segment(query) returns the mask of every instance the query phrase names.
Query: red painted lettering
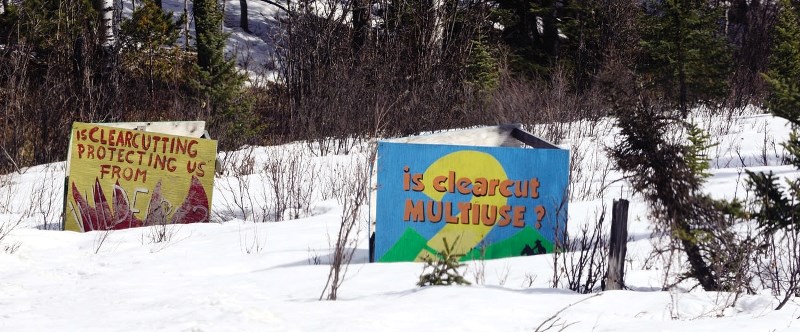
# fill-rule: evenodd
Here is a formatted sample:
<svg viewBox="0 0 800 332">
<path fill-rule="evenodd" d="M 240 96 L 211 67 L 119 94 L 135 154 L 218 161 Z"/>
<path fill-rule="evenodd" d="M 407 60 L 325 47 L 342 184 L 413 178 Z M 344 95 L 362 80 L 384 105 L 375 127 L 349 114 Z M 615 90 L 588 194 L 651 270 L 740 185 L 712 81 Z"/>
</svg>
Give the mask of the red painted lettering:
<svg viewBox="0 0 800 332">
<path fill-rule="evenodd" d="M 415 221 L 415 222 L 419 221 L 424 222 L 424 205 L 422 200 L 418 200 L 414 202 L 408 198 L 405 203 L 404 214 L 404 221 Z"/>
<path fill-rule="evenodd" d="M 458 202 L 458 207 L 460 211 L 461 217 L 461 223 L 464 224 L 469 224 L 469 214 L 471 207 L 471 203 L 467 202 Z"/>
<path fill-rule="evenodd" d="M 94 127 L 89 130 L 89 140 L 94 143 L 97 143 L 99 140 L 95 137 L 95 133 L 100 129 L 98 127 Z"/>
<path fill-rule="evenodd" d="M 197 156 L 197 150 L 194 146 L 199 142 L 195 140 L 190 140 L 187 146 L 188 153 L 189 157 L 193 158 Z"/>
<path fill-rule="evenodd" d="M 174 157 L 170 157 L 167 161 L 167 168 L 169 172 L 174 172 L 177 168 L 176 162 L 176 158 Z"/>
<path fill-rule="evenodd" d="M 103 179 L 105 174 L 110 174 L 110 165 L 101 165 L 100 168 L 100 172 L 101 174 L 100 178 Z"/>
<path fill-rule="evenodd" d="M 524 215 L 526 208 L 527 207 L 520 205 L 522 206 L 515 206 L 513 209 L 513 225 L 514 227 L 521 228 L 525 226 Z"/>
<path fill-rule="evenodd" d="M 442 202 L 438 201 L 428 200 L 427 203 L 426 215 L 428 220 L 433 223 L 437 223 L 441 221 L 443 213 Z M 436 210 L 439 210 L 437 215 Z"/>
</svg>

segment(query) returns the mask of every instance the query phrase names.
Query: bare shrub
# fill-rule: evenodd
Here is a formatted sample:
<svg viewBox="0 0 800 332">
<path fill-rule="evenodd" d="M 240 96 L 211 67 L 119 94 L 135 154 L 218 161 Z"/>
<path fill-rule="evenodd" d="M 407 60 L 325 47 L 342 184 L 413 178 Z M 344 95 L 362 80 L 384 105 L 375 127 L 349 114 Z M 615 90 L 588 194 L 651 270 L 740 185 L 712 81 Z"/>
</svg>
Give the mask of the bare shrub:
<svg viewBox="0 0 800 332">
<path fill-rule="evenodd" d="M 528 288 L 532 287 L 534 283 L 538 277 L 538 275 L 531 273 L 525 273 L 525 275 L 523 281 L 522 287 L 528 287 Z"/>
<path fill-rule="evenodd" d="M 559 329 L 556 331 L 563 331 L 570 327 L 578 322 L 567 323 L 565 319 L 560 316 L 563 312 L 575 305 L 588 300 L 602 295 L 602 293 L 598 293 L 585 298 L 576 302 L 570 304 L 560 309 L 556 313 L 544 320 L 541 324 L 536 327 L 535 332 L 542 332 L 549 331 L 556 328 Z"/>
<path fill-rule="evenodd" d="M 97 230 L 99 231 L 95 231 L 94 241 L 93 242 L 94 254 L 98 254 L 103 247 L 109 237 L 113 231 L 114 230 Z"/>
<path fill-rule="evenodd" d="M 150 212 L 148 216 L 149 224 L 142 228 L 141 243 L 152 245 L 150 252 L 153 253 L 163 250 L 173 244 L 177 234 L 182 226 L 181 224 L 172 224 L 167 217 L 174 212 L 175 208 L 166 201 L 162 201 L 160 206 L 155 210 Z"/>
<path fill-rule="evenodd" d="M 169 243 L 175 236 L 177 232 L 177 228 L 173 225 L 167 222 L 158 222 L 155 224 L 147 227 L 147 236 L 146 238 L 149 244 L 154 244 Z"/>
<path fill-rule="evenodd" d="M 596 122 L 606 113 L 601 103 L 602 98 L 596 90 L 592 90 L 579 94 L 570 88 L 568 78 L 563 68 L 556 68 L 553 73 L 549 82 L 524 80 L 510 76 L 504 76 L 492 99 L 490 108 L 496 110 L 499 119 L 523 122 L 527 130 L 537 135 L 557 144 L 574 133 L 575 128 L 585 136 L 593 136 Z"/>
<path fill-rule="evenodd" d="M 0 199 L 0 244 L 5 252 L 10 253 L 15 252 L 22 244 L 17 241 L 10 243 L 6 243 L 10 234 L 32 215 L 33 209 L 30 207 L 19 213 L 12 208 L 12 201 L 15 197 L 19 187 L 14 182 L 15 175 L 6 175 L 0 174 L 0 194 L 4 195 Z"/>
<path fill-rule="evenodd" d="M 790 227 L 766 235 L 766 244 L 755 258 L 755 262 L 757 269 L 757 276 L 764 288 L 769 289 L 775 297 L 779 298 L 779 304 L 774 310 L 780 310 L 793 297 L 800 297 L 800 229 L 791 225 Z"/>
<path fill-rule="evenodd" d="M 599 144 L 590 140 L 578 140 L 570 146 L 570 161 L 569 188 L 570 200 L 575 201 L 601 199 L 605 194 L 606 190 L 610 184 L 609 177 L 614 165 L 606 159 L 603 150 L 600 146 L 592 146 L 592 144 Z"/>
<path fill-rule="evenodd" d="M 481 242 L 480 245 L 480 254 L 477 258 L 470 261 L 468 267 L 467 272 L 472 275 L 475 284 L 480 285 L 484 285 L 486 278 L 486 251 L 488 246 L 487 243 Z"/>
<path fill-rule="evenodd" d="M 485 245 L 481 249 L 481 254 L 478 258 L 471 261 L 469 267 L 470 267 L 469 271 L 473 278 L 475 284 L 480 285 L 484 285 L 485 283 L 486 262 L 485 257 Z"/>
<path fill-rule="evenodd" d="M 257 223 L 252 224 L 252 235 L 246 232 L 242 231 L 241 224 L 239 227 L 239 240 L 240 248 L 244 253 L 249 254 L 256 254 L 261 252 L 265 247 L 266 234 L 261 234 L 259 228 L 261 226 Z"/>
<path fill-rule="evenodd" d="M 21 247 L 22 243 L 23 242 L 17 241 L 12 242 L 14 243 L 7 244 L 3 244 L 3 249 L 5 253 L 9 254 L 13 254 Z"/>
<path fill-rule="evenodd" d="M 49 164 L 45 165 L 43 174 L 34 186 L 30 197 L 32 214 L 37 217 L 39 228 L 47 230 L 61 230 L 64 225 L 60 224 L 64 221 L 59 217 L 61 204 L 60 200 L 62 187 L 57 185 L 61 179 L 58 175 L 63 175 L 64 163 L 59 164 Z M 54 220 L 59 220 L 59 222 L 54 222 Z M 58 167 L 62 171 L 60 173 Z"/>
<path fill-rule="evenodd" d="M 323 180 L 325 189 L 321 193 L 322 199 L 334 199 L 338 202 L 347 197 L 348 193 L 346 192 L 348 188 L 343 182 L 349 178 L 349 165 L 339 163 L 328 168 Z"/>
<path fill-rule="evenodd" d="M 12 199 L 15 195 L 17 191 L 17 186 L 14 185 L 14 177 L 9 174 L 0 174 L 0 213 L 9 213 L 12 211 L 11 202 L 12 204 Z"/>
<path fill-rule="evenodd" d="M 322 258 L 318 252 L 314 249 L 308 247 L 308 261 L 309 265 L 320 265 L 322 262 Z"/>
<path fill-rule="evenodd" d="M 336 199 L 343 209 L 336 238 L 333 238 L 330 271 L 324 288 L 319 299 L 337 300 L 338 291 L 344 281 L 358 242 L 359 235 L 362 230 L 360 226 L 366 221 L 362 214 L 362 210 L 369 194 L 368 190 L 370 175 L 370 166 L 374 160 L 375 152 L 374 148 L 368 158 L 358 158 L 354 160 L 354 164 L 348 166 L 346 176 L 331 182 L 344 188 L 335 190 L 343 194 Z M 335 172 L 332 176 L 338 176 Z"/>
<path fill-rule="evenodd" d="M 249 176 L 254 172 L 255 166 L 254 147 L 248 147 L 239 151 L 229 152 L 225 153 L 222 162 L 222 175 L 226 177 L 218 180 L 215 184 L 221 194 L 216 197 L 222 204 L 225 208 L 214 212 L 217 218 L 224 221 L 236 217 L 246 220 L 255 220 L 254 210 L 255 210 L 253 197 L 251 195 Z"/>
<path fill-rule="evenodd" d="M 490 13 L 488 3 L 482 0 L 447 7 L 440 2 L 396 1 L 379 0 L 371 3 L 372 11 L 354 8 L 353 12 L 369 13 L 370 19 L 350 21 L 344 13 L 351 12 L 342 2 L 326 1 L 313 6 L 300 2 L 287 5 L 287 15 L 282 18 L 282 33 L 275 39 L 280 41 L 277 53 L 278 73 L 277 80 L 282 86 L 279 104 L 284 105 L 272 113 L 277 123 L 271 130 L 282 137 L 293 139 L 308 139 L 315 155 L 347 154 L 373 134 L 394 136 L 495 122 L 494 114 L 484 101 L 483 94 L 467 82 L 468 72 L 467 65 L 476 40 L 485 34 L 483 24 Z M 367 22 L 376 22 L 368 27 Z"/>
<path fill-rule="evenodd" d="M 681 279 L 679 275 L 685 271 L 685 262 L 680 255 L 681 249 L 673 245 L 672 238 L 666 237 L 658 233 L 651 233 L 650 242 L 653 248 L 649 253 L 642 263 L 642 268 L 646 270 L 657 270 L 661 271 L 661 290 L 671 290 L 676 284 L 675 280 Z"/>
<path fill-rule="evenodd" d="M 605 226 L 605 207 L 602 207 L 599 217 L 595 223 L 582 225 L 578 234 L 574 236 L 567 234 L 563 241 L 556 238 L 556 248 L 553 256 L 553 276 L 551 282 L 553 288 L 566 288 L 584 294 L 594 292 L 597 288 L 598 282 L 603 284 L 607 268 L 607 250 L 608 238 L 607 234 L 608 230 Z"/>
<path fill-rule="evenodd" d="M 500 270 L 496 270 L 495 272 L 498 280 L 498 285 L 500 286 L 504 286 L 507 281 L 510 274 L 511 270 L 510 266 L 507 264 Z"/>
<path fill-rule="evenodd" d="M 271 149 L 263 169 L 268 185 L 272 190 L 273 198 L 273 214 L 274 220 L 295 219 L 305 215 L 309 215 L 311 211 L 311 202 L 317 186 L 319 167 L 304 157 L 302 148 L 292 147 L 288 149 Z"/>
<path fill-rule="evenodd" d="M 295 219 L 311 214 L 311 204 L 318 186 L 319 166 L 309 160 L 302 145 L 289 145 L 268 147 L 263 161 L 256 161 L 256 147 L 247 147 L 238 151 L 226 153 L 223 159 L 223 173 L 216 186 L 221 193 L 218 200 L 224 208 L 215 210 L 215 217 L 223 221 L 235 218 L 257 222 L 279 221 L 287 219 Z"/>
<path fill-rule="evenodd" d="M 0 218 L 0 242 L 4 247 L 4 249 L 10 246 L 14 244 L 8 245 L 4 243 L 10 233 L 20 225 L 23 219 L 21 218 Z"/>
<path fill-rule="evenodd" d="M 271 190 L 272 196 L 272 202 L 271 220 L 278 221 L 283 220 L 283 214 L 289 206 L 289 197 L 287 183 L 296 180 L 298 174 L 294 172 L 298 169 L 288 169 L 288 166 L 284 164 L 284 151 L 271 151 L 270 156 L 263 167 L 263 172 L 266 184 Z M 285 171 L 289 171 L 288 175 L 283 174 Z"/>
<path fill-rule="evenodd" d="M 702 238 L 706 259 L 711 262 L 710 266 L 713 270 L 718 284 L 726 291 L 734 295 L 729 299 L 725 299 L 732 307 L 742 294 L 752 294 L 756 291 L 753 287 L 753 257 L 764 240 L 758 237 L 757 231 L 739 217 L 730 216 L 703 230 L 709 234 L 704 234 Z"/>
</svg>

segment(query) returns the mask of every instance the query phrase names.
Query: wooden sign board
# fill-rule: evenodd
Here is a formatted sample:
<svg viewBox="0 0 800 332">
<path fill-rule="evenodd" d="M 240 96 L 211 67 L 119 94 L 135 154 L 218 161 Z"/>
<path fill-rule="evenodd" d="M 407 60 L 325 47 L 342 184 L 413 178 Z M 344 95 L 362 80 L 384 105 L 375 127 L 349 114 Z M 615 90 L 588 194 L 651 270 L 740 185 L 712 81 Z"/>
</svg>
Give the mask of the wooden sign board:
<svg viewBox="0 0 800 332">
<path fill-rule="evenodd" d="M 80 231 L 119 229 L 169 223 L 209 222 L 212 196 L 217 142 L 212 140 L 106 126 L 97 124 L 75 122 L 72 129 L 67 167 L 68 173 L 64 213 L 64 230 Z"/>
<path fill-rule="evenodd" d="M 562 239 L 566 229 L 569 162 L 569 151 L 556 148 L 531 148 L 493 147 L 379 142 L 377 166 L 377 191 L 374 262 L 418 261 L 444 250 L 444 238 L 451 245 L 455 244 L 455 253 L 464 254 L 464 259 L 491 258 L 538 254 L 552 252 L 557 239 Z"/>
</svg>

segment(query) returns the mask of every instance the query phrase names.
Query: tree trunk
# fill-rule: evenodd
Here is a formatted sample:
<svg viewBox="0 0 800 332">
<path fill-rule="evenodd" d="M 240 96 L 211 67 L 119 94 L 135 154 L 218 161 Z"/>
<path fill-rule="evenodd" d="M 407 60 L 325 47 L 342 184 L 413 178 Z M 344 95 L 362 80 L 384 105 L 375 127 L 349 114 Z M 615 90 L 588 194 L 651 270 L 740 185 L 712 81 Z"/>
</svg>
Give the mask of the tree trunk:
<svg viewBox="0 0 800 332">
<path fill-rule="evenodd" d="M 431 10 L 434 13 L 430 45 L 431 52 L 435 52 L 436 56 L 438 57 L 440 53 L 444 48 L 445 31 L 445 27 L 450 19 L 449 10 L 449 6 L 450 1 L 446 0 L 435 0 L 431 1 L 432 5 Z"/>
<path fill-rule="evenodd" d="M 184 0 L 184 5 L 183 7 L 184 15 L 187 19 L 184 20 L 184 32 L 183 30 L 184 38 L 184 50 L 187 50 L 189 46 L 189 19 L 188 4 L 188 0 Z"/>
<path fill-rule="evenodd" d="M 95 10 L 100 13 L 101 21 L 98 33 L 99 43 L 106 47 L 110 47 L 114 45 L 114 30 L 113 28 L 114 0 L 94 0 L 92 3 Z"/>
<path fill-rule="evenodd" d="M 358 53 L 369 38 L 369 29 L 370 11 L 371 5 L 370 0 L 352 0 L 352 12 L 353 30 L 354 32 L 352 40 L 352 47 L 354 52 Z"/>
<path fill-rule="evenodd" d="M 611 233 L 609 241 L 609 254 L 606 279 L 605 284 L 605 290 L 622 290 L 624 287 L 624 268 L 627 245 L 627 223 L 629 202 L 623 199 L 618 201 L 613 201 L 612 214 Z"/>
<path fill-rule="evenodd" d="M 676 48 L 678 67 L 679 102 L 679 106 L 682 118 L 684 119 L 688 116 L 687 93 L 685 66 L 685 57 L 683 45 L 684 32 L 682 28 L 683 18 L 681 17 L 676 17 L 677 28 L 675 32 L 676 34 Z"/>
<path fill-rule="evenodd" d="M 248 14 L 247 0 L 240 0 L 240 26 L 245 32 L 250 33 L 249 27 Z"/>
<path fill-rule="evenodd" d="M 456 29 L 455 25 L 458 20 L 456 18 L 458 10 L 459 2 L 458 0 L 446 0 L 444 6 L 444 23 L 443 28 L 444 30 L 441 45 L 441 50 L 443 51 L 452 43 L 456 33 L 455 31 Z"/>
<path fill-rule="evenodd" d="M 689 261 L 691 271 L 691 275 L 698 279 L 699 282 L 705 291 L 719 291 L 719 286 L 714 278 L 710 269 L 703 259 L 699 246 L 688 237 L 686 236 L 681 236 L 680 240 Z M 691 230 L 687 220 L 676 220 L 678 230 L 684 234 L 690 234 Z"/>
<path fill-rule="evenodd" d="M 560 44 L 557 20 L 558 22 L 558 15 L 556 9 L 552 8 L 547 15 L 542 18 L 543 22 L 543 44 L 545 51 L 550 57 L 553 64 L 555 64 L 559 57 L 560 53 Z"/>
</svg>

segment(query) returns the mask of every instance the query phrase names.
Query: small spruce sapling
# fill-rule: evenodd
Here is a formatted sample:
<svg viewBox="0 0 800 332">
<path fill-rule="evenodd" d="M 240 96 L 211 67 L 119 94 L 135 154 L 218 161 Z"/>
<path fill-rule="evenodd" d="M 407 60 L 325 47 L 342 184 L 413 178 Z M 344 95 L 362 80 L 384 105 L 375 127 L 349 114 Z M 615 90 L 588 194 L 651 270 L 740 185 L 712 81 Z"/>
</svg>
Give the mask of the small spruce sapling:
<svg viewBox="0 0 800 332">
<path fill-rule="evenodd" d="M 718 143 L 711 143 L 711 136 L 706 132 L 695 124 L 690 122 L 687 125 L 689 143 L 687 146 L 687 163 L 692 172 L 698 175 L 702 181 L 711 176 L 710 170 L 710 159 L 707 154 L 706 151 L 718 145 Z"/>
<path fill-rule="evenodd" d="M 464 266 L 459 260 L 465 255 L 455 253 L 454 249 L 458 241 L 458 237 L 451 246 L 449 245 L 446 238 L 443 238 L 444 248 L 439 254 L 434 257 L 429 257 L 425 258 L 425 267 L 417 285 L 421 287 L 432 285 L 450 285 L 454 284 L 463 285 L 470 285 L 470 282 L 466 281 L 458 269 Z M 429 267 L 433 270 L 425 274 Z"/>
</svg>

